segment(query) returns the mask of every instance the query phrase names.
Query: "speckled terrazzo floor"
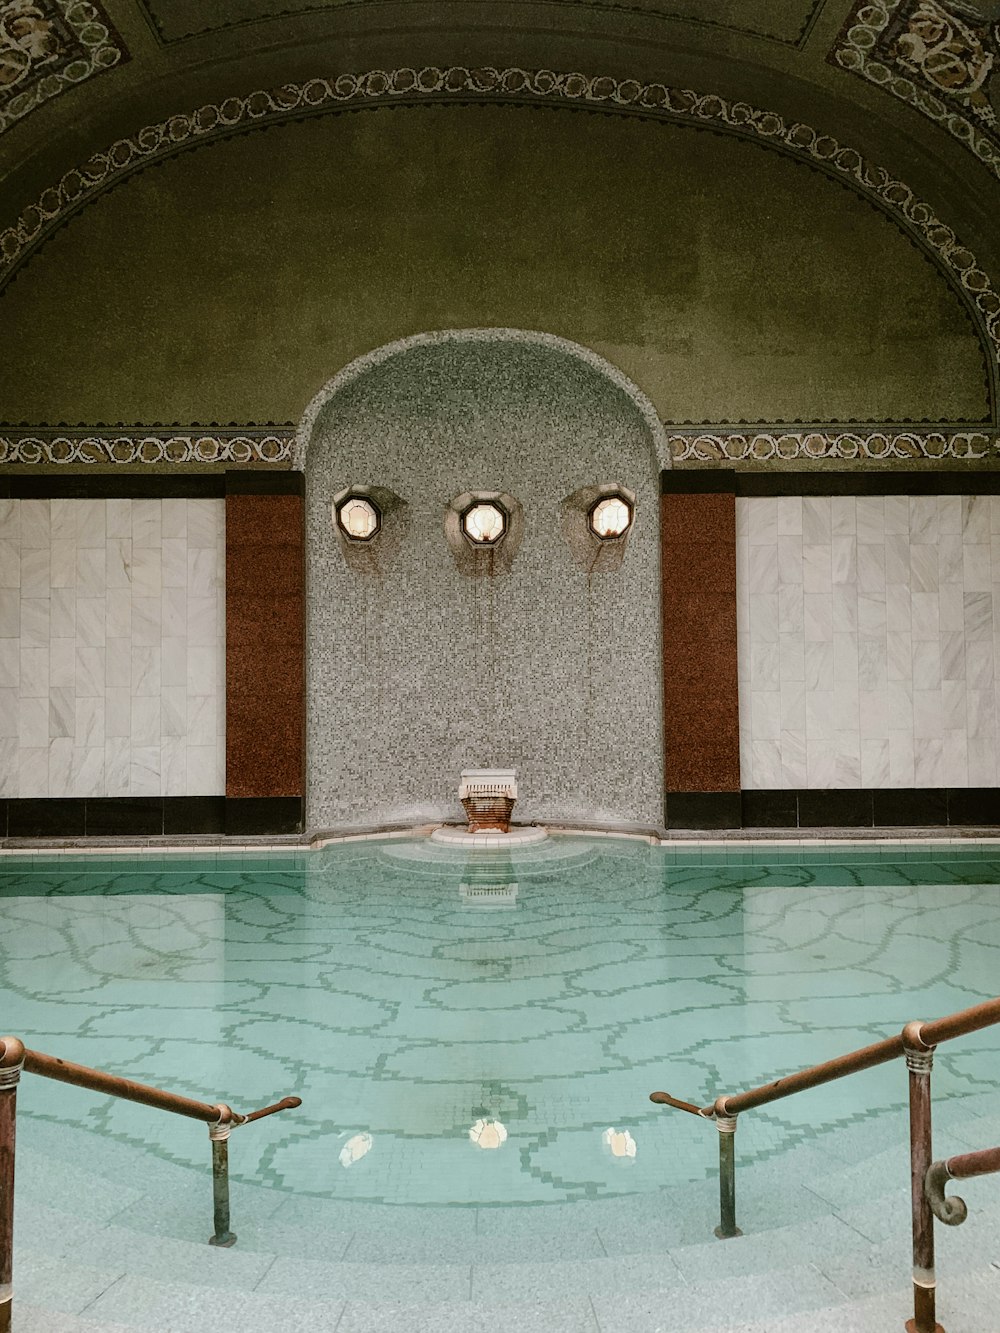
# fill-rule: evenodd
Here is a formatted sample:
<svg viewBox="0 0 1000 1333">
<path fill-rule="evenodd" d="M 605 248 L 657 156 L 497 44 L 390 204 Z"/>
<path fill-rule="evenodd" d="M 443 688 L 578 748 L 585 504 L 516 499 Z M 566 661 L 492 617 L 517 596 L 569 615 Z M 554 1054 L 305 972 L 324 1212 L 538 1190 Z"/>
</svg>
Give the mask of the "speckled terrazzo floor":
<svg viewBox="0 0 1000 1333">
<path fill-rule="evenodd" d="M 653 1087 L 696 1100 L 786 1072 L 1000 991 L 1000 849 L 883 844 L 852 848 L 651 848 L 637 842 L 566 838 L 511 854 L 467 857 L 422 841 L 358 842 L 330 848 L 229 856 L 3 858 L 0 1025 L 40 1049 L 245 1110 L 294 1091 L 302 1108 L 238 1132 L 232 1140 L 234 1250 L 209 1250 L 208 1135 L 193 1123 L 27 1076 L 20 1092 L 17 1276 L 19 1333 L 188 1328 L 371 1329 L 775 1330 L 901 1327 L 908 1301 L 905 1073 L 891 1065 L 742 1117 L 738 1137 L 741 1240 L 713 1241 L 715 1129 L 647 1102 Z M 970 1222 L 940 1234 L 941 1316 L 949 1333 L 1000 1331 L 1000 1191 L 995 1178 L 969 1183 Z M 1000 1032 L 993 1030 L 942 1047 L 934 1070 L 938 1154 L 999 1142 Z"/>
</svg>

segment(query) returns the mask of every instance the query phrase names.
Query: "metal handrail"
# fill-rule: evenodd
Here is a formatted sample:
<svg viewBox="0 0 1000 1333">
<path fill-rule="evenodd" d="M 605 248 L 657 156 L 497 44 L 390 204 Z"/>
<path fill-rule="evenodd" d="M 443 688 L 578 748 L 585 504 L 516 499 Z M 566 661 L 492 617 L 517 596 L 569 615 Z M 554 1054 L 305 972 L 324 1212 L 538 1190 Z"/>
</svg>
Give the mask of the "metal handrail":
<svg viewBox="0 0 1000 1333">
<path fill-rule="evenodd" d="M 740 1093 L 720 1095 L 708 1106 L 698 1106 L 661 1091 L 650 1093 L 650 1101 L 713 1120 L 719 1133 L 720 1224 L 714 1234 L 723 1239 L 741 1235 L 735 1217 L 735 1137 L 738 1114 L 904 1056 L 907 1064 L 909 1088 L 913 1254 L 914 1318 L 906 1323 L 907 1333 L 944 1333 L 936 1321 L 933 1222 L 935 1216 L 957 1225 L 965 1216 L 944 1217 L 935 1205 L 939 1195 L 943 1212 L 962 1201 L 943 1199 L 945 1172 L 953 1163 L 962 1167 L 983 1154 L 968 1154 L 945 1163 L 932 1163 L 930 1081 L 934 1050 L 939 1043 L 1000 1023 L 1000 996 L 931 1022 L 911 1021 L 898 1035 Z M 1000 1169 L 999 1162 L 968 1174 L 983 1174 Z"/>
<path fill-rule="evenodd" d="M 664 1091 L 650 1094 L 650 1101 L 687 1110 L 704 1117 L 731 1116 L 887 1062 L 904 1054 L 905 1042 L 903 1033 L 740 1093 L 720 1095 L 711 1105 L 701 1107 L 680 1101 Z M 916 1023 L 915 1034 L 917 1046 L 929 1049 L 946 1040 L 973 1032 L 1000 1022 L 1000 997 L 929 1023 Z"/>
<path fill-rule="evenodd" d="M 214 1233 L 208 1243 L 221 1247 L 232 1247 L 238 1237 L 230 1230 L 228 1163 L 228 1139 L 232 1130 L 280 1111 L 301 1106 L 301 1098 L 292 1096 L 244 1115 L 224 1103 L 209 1104 L 26 1048 L 19 1038 L 8 1036 L 0 1038 L 0 1333 L 10 1333 L 12 1314 L 12 1276 L 13 1214 L 17 1087 L 23 1071 L 207 1123 L 212 1150 Z"/>
<path fill-rule="evenodd" d="M 957 1196 L 945 1197 L 944 1188 L 947 1181 L 953 1179 L 968 1179 L 987 1174 L 1000 1173 L 1000 1146 L 976 1151 L 933 1162 L 927 1171 L 925 1179 L 925 1191 L 929 1205 L 936 1218 L 947 1225 L 959 1225 L 967 1219 L 967 1208 L 963 1200 Z"/>
</svg>

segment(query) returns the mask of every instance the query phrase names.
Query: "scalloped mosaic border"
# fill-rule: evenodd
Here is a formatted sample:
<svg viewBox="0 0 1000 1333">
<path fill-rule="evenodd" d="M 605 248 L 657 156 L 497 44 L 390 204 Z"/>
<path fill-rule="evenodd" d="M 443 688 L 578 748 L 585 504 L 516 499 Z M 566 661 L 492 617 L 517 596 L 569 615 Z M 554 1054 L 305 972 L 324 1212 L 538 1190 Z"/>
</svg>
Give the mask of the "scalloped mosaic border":
<svg viewBox="0 0 1000 1333">
<path fill-rule="evenodd" d="M 45 102 L 73 87 L 130 59 L 130 53 L 102 5 L 94 0 L 31 0 L 28 4 L 14 0 L 0 0 L 0 66 L 6 65 L 12 75 L 18 62 L 24 61 L 24 88 L 11 82 L 0 97 L 0 134 Z M 33 65 L 33 45 L 62 38 L 65 44 Z M 15 20 L 19 25 L 34 24 L 33 28 L 17 31 L 11 26 Z M 8 96 L 10 88 L 18 89 Z"/>
<path fill-rule="evenodd" d="M 675 464 L 842 462 L 880 462 L 887 463 L 1000 461 L 1000 433 L 984 430 L 873 431 L 825 430 L 788 431 L 777 428 L 739 432 L 714 429 L 679 432 L 666 428 L 664 436 L 668 458 Z M 0 435 L 0 464 L 28 466 L 153 465 L 278 465 L 294 468 L 296 460 L 296 430 L 291 428 L 264 434 L 179 434 L 139 431 L 126 435 L 100 435 L 93 433 L 41 435 L 32 433 Z"/>
<path fill-rule="evenodd" d="M 101 464 L 131 465 L 180 464 L 290 464 L 295 436 L 294 430 L 264 435 L 157 434 L 144 431 L 129 435 L 66 434 L 43 436 L 29 434 L 0 436 L 0 464 L 29 465 L 66 465 L 73 466 Z"/>
<path fill-rule="evenodd" d="M 767 430 L 737 433 L 720 432 L 667 433 L 667 442 L 674 463 L 843 461 L 901 462 L 911 464 L 915 461 L 973 461 L 993 458 L 1000 460 L 1000 434 L 988 431 L 880 431 L 872 432 L 817 430 L 801 432 Z"/>
<path fill-rule="evenodd" d="M 828 57 L 829 62 L 870 81 L 940 125 L 973 152 L 994 175 L 1000 177 L 1000 128 L 991 130 L 964 113 L 959 102 L 949 101 L 938 93 L 929 78 L 922 79 L 891 50 L 889 30 L 901 11 L 915 10 L 923 0 L 857 0 Z M 947 15 L 949 4 L 945 1 L 934 6 Z M 1000 72 L 994 67 L 993 77 L 1000 77 Z M 1000 56 L 1000 49 L 990 54 Z"/>
<path fill-rule="evenodd" d="M 994 369 L 1000 360 L 1000 296 L 974 255 L 910 188 L 856 150 L 801 122 L 789 122 L 776 112 L 754 108 L 749 103 L 638 80 L 539 70 L 429 66 L 320 78 L 230 97 L 144 127 L 64 175 L 21 214 L 16 224 L 0 233 L 0 286 L 39 242 L 91 198 L 129 174 L 197 143 L 267 123 L 339 107 L 451 98 L 531 103 L 546 102 L 591 107 L 725 129 L 779 148 L 848 182 L 873 199 L 921 240 L 966 293 L 980 315 L 993 352 Z"/>
</svg>

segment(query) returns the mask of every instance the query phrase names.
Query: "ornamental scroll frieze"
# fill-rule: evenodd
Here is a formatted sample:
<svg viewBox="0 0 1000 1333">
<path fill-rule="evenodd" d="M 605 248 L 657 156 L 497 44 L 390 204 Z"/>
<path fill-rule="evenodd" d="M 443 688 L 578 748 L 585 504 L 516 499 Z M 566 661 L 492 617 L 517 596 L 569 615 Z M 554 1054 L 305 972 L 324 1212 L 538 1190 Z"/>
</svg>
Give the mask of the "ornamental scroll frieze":
<svg viewBox="0 0 1000 1333">
<path fill-rule="evenodd" d="M 665 439 L 674 464 L 763 464 L 843 462 L 897 464 L 1000 461 L 1000 433 L 972 430 L 905 430 L 855 431 L 832 428 L 796 432 L 776 427 L 739 432 L 721 428 L 674 430 L 667 426 Z M 293 466 L 295 430 L 285 428 L 271 432 L 212 434 L 138 431 L 125 435 L 31 433 L 0 433 L 0 465 L 33 465 L 81 467 L 98 464 L 127 467 L 161 465 Z"/>
<path fill-rule="evenodd" d="M 0 0 L 0 133 L 48 99 L 128 59 L 130 55 L 101 5 L 90 0 Z"/>
<path fill-rule="evenodd" d="M 1000 176 L 1000 24 L 963 0 L 857 0 L 830 56 L 831 61 L 868 79 L 932 119 L 972 150 L 996 175 Z"/>
<path fill-rule="evenodd" d="M 290 464 L 295 433 L 290 430 L 266 434 L 160 434 L 141 432 L 128 435 L 103 436 L 91 433 L 46 435 L 34 434 L 0 435 L 0 464 L 85 466 L 97 464 L 130 465 L 179 464 L 226 464 L 244 466 L 258 464 Z"/>
<path fill-rule="evenodd" d="M 1000 460 L 1000 433 L 969 430 L 951 431 L 854 431 L 830 429 L 796 432 L 774 429 L 738 433 L 720 430 L 671 433 L 668 427 L 666 440 L 674 463 L 738 463 L 867 462 L 911 464 L 915 462 L 970 462 L 989 459 Z"/>
</svg>

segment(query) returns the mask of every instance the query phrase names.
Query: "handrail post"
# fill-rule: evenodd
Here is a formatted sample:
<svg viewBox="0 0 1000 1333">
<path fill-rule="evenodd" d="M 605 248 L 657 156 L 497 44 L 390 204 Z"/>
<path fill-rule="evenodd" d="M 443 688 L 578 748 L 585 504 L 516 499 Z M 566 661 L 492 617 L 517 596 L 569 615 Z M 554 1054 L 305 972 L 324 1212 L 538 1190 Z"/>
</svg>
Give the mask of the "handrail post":
<svg viewBox="0 0 1000 1333">
<path fill-rule="evenodd" d="M 212 1153 L 214 1221 L 215 1231 L 208 1244 L 219 1247 L 232 1247 L 238 1238 L 230 1229 L 230 1209 L 228 1163 L 228 1140 L 233 1128 L 239 1123 L 230 1108 L 224 1104 L 219 1105 L 220 1116 L 218 1121 L 208 1126 Z"/>
<path fill-rule="evenodd" d="M 0 1039 L 0 1333 L 10 1333 L 12 1321 L 13 1288 L 12 1281 L 16 1120 L 16 1102 L 18 1085 L 23 1066 L 23 1045 L 17 1038 L 8 1037 Z"/>
<path fill-rule="evenodd" d="M 912 1224 L 914 1317 L 904 1325 L 908 1333 L 945 1333 L 936 1320 L 936 1282 L 934 1248 L 933 1214 L 925 1192 L 925 1178 L 932 1161 L 931 1093 L 930 1082 L 935 1047 L 927 1045 L 921 1038 L 921 1022 L 910 1022 L 903 1030 L 904 1054 L 908 1071 Z"/>
<path fill-rule="evenodd" d="M 737 1126 L 737 1116 L 721 1114 L 717 1111 L 714 1117 L 719 1136 L 720 1224 L 713 1233 L 720 1239 L 737 1237 L 743 1234 L 736 1224 L 735 1199 L 735 1138 Z"/>
</svg>

